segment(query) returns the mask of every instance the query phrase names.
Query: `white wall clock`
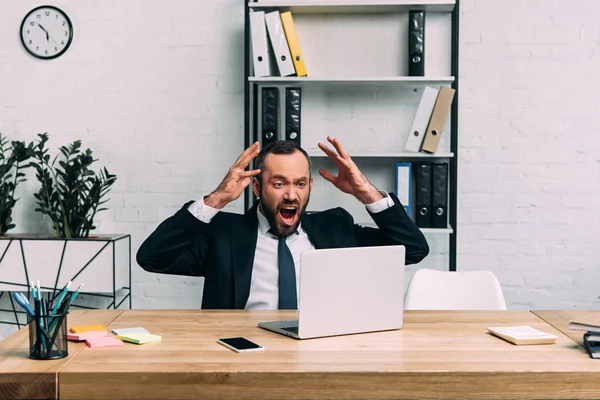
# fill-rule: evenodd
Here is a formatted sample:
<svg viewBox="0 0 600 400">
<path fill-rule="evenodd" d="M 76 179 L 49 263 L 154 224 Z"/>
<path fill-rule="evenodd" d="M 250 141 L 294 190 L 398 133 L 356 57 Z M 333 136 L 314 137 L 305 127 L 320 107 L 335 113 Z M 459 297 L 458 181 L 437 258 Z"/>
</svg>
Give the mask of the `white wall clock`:
<svg viewBox="0 0 600 400">
<path fill-rule="evenodd" d="M 73 34 L 73 26 L 68 16 L 63 11 L 56 7 L 48 5 L 44 5 L 35 8 L 28 12 L 23 20 L 20 33 L 22 44 L 29 53 L 35 57 L 42 59 L 52 59 L 60 56 L 68 49 L 71 43 Z"/>
</svg>

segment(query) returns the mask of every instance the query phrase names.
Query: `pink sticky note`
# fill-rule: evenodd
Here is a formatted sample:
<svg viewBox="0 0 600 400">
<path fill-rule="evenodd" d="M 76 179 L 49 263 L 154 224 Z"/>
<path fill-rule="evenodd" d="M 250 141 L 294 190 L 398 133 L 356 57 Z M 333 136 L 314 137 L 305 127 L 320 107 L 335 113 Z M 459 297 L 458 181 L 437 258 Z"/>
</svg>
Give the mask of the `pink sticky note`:
<svg viewBox="0 0 600 400">
<path fill-rule="evenodd" d="M 86 339 L 86 343 L 89 347 L 93 348 L 102 347 L 108 347 L 123 346 L 124 342 L 117 338 L 112 336 L 106 337 L 95 337 Z"/>
<path fill-rule="evenodd" d="M 93 338 L 102 337 L 108 336 L 106 331 L 86 331 L 88 332 L 77 333 L 73 333 L 67 334 L 67 340 L 78 341 L 83 341 L 89 338 Z"/>
</svg>

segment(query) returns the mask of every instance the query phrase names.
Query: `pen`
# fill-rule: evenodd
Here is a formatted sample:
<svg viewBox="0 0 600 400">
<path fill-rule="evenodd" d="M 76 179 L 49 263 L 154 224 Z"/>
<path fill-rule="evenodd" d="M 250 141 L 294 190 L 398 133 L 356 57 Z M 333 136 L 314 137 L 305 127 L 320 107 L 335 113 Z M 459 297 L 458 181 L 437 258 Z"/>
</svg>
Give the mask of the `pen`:
<svg viewBox="0 0 600 400">
<path fill-rule="evenodd" d="M 35 316 L 35 314 L 31 308 L 28 301 L 27 300 L 22 293 L 13 293 L 13 297 L 17 302 L 22 307 L 26 310 L 29 315 L 33 317 Z"/>
<path fill-rule="evenodd" d="M 64 299 L 67 293 L 67 289 L 68 289 L 72 282 L 73 281 L 69 281 L 65 286 L 62 291 L 59 298 L 56 303 L 51 313 L 53 316 L 60 307 L 60 305 Z"/>
<path fill-rule="evenodd" d="M 77 296 L 80 290 L 84 285 L 85 284 L 81 284 L 72 295 L 70 300 L 69 305 L 73 303 L 73 302 Z"/>
</svg>

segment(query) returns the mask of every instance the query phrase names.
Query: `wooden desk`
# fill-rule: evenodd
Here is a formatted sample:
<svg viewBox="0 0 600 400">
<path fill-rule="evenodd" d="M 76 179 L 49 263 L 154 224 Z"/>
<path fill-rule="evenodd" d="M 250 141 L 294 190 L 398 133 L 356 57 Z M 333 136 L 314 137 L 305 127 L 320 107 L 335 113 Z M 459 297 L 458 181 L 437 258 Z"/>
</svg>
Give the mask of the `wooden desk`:
<svg viewBox="0 0 600 400">
<path fill-rule="evenodd" d="M 579 319 L 593 313 L 593 311 L 587 310 L 537 310 L 532 312 L 537 316 L 582 346 L 584 346 L 583 341 L 583 334 L 587 331 L 579 330 L 572 330 L 568 328 L 569 322 L 574 319 Z M 599 315 L 600 311 L 598 311 Z"/>
<path fill-rule="evenodd" d="M 105 398 L 249 398 L 438 398 L 583 397 L 600 397 L 600 378 L 600 363 L 593 360 L 575 343 L 528 311 L 482 312 L 406 312 L 404 330 L 299 341 L 257 328 L 256 322 L 296 317 L 294 312 L 125 310 L 110 327 L 142 326 L 164 338 L 162 342 L 140 346 L 132 345 L 111 349 L 84 349 L 59 372 L 59 391 L 62 398 Z M 560 335 L 557 344 L 549 346 L 515 346 L 486 333 L 486 325 L 525 324 Z M 244 336 L 266 347 L 266 351 L 258 353 L 237 354 L 216 343 L 216 339 L 229 336 Z"/>
<path fill-rule="evenodd" d="M 81 343 L 69 342 L 68 349 L 69 357 L 58 360 L 29 360 L 29 332 L 27 326 L 7 338 L 0 343 L 0 399 L 51 399 L 58 398 L 58 371 L 71 360 L 86 346 Z M 107 310 L 73 311 L 67 316 L 69 325 L 85 325 L 93 323 L 108 324 L 118 316 L 123 310 Z"/>
<path fill-rule="evenodd" d="M 203 398 L 269 399 L 318 398 L 336 399 L 431 398 L 600 398 L 600 362 L 591 359 L 582 347 L 529 311 L 462 312 L 406 311 L 403 330 L 307 340 L 300 341 L 257 328 L 256 322 L 296 317 L 294 312 L 282 311 L 124 310 L 108 328 L 142 326 L 163 337 L 162 342 L 143 345 L 128 344 L 119 348 L 85 348 L 70 356 L 67 362 L 58 368 L 58 392 L 63 399 L 98 398 L 132 399 Z M 516 346 L 488 334 L 487 325 L 526 325 L 559 335 L 559 339 L 555 345 Z M 264 346 L 264 352 L 238 354 L 216 343 L 216 339 L 230 336 L 244 336 Z M 19 384 L 30 384 L 27 380 L 21 379 Z"/>
</svg>

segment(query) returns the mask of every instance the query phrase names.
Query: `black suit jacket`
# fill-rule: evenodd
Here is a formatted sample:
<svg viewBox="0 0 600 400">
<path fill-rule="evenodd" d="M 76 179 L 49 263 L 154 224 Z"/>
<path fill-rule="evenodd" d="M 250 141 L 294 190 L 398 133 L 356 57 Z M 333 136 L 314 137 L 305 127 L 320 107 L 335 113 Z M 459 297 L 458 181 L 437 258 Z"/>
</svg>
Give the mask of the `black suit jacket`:
<svg viewBox="0 0 600 400">
<path fill-rule="evenodd" d="M 142 244 L 137 253 L 137 262 L 145 271 L 169 274 L 205 277 L 202 309 L 243 309 L 249 296 L 254 256 L 257 240 L 258 224 L 256 204 L 243 215 L 220 211 L 214 216 L 209 224 L 202 222 L 188 211 L 189 202 L 176 213 L 161 223 L 157 228 Z M 341 207 L 320 212 L 304 214 L 301 223 L 315 249 L 369 246 L 404 245 L 406 249 L 406 265 L 417 263 L 427 256 L 429 248 L 424 236 L 407 214 L 395 195 L 390 193 L 395 205 L 385 210 L 371 215 L 378 228 L 364 227 L 355 224 L 351 215 Z"/>
</svg>

